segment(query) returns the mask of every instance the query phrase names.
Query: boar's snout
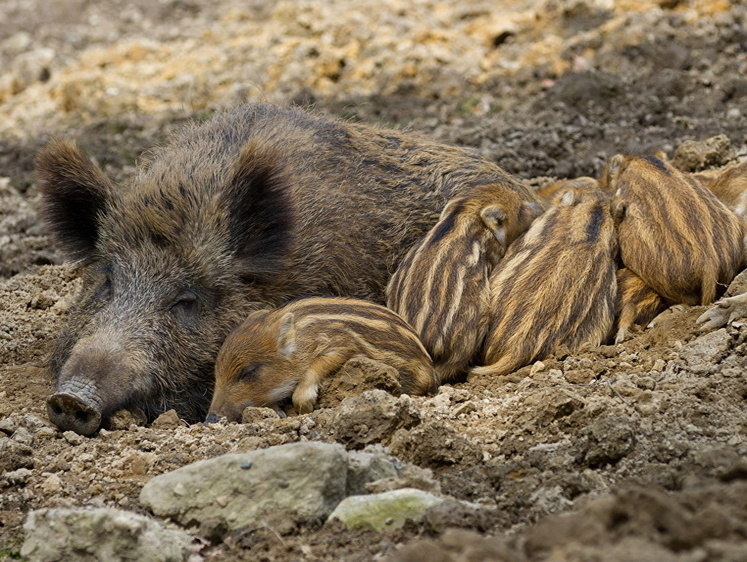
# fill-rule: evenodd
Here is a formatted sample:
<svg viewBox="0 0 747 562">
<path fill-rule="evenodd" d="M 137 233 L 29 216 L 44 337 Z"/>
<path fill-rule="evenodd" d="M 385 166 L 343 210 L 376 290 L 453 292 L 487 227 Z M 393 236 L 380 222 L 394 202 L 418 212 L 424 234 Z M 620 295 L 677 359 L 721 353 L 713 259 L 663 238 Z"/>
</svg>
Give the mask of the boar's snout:
<svg viewBox="0 0 747 562">
<path fill-rule="evenodd" d="M 63 431 L 71 430 L 79 434 L 87 436 L 91 435 L 99 428 L 102 418 L 101 412 L 97 405 L 78 394 L 70 392 L 57 392 L 47 399 L 47 409 L 50 420 Z"/>
</svg>

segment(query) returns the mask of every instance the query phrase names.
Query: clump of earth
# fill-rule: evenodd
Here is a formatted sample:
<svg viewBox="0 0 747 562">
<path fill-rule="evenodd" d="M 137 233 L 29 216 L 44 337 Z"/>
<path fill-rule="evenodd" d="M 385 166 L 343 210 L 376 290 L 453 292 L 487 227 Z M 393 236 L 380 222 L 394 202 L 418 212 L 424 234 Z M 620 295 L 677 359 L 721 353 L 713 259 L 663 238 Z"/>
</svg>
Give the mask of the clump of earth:
<svg viewBox="0 0 747 562">
<path fill-rule="evenodd" d="M 685 172 L 716 168 L 747 159 L 747 6 L 733 1 L 556 0 L 515 2 L 390 0 L 375 7 L 360 0 L 287 0 L 283 2 L 182 0 L 112 2 L 7 0 L 0 7 L 0 236 L 0 560 L 20 558 L 36 509 L 121 511 L 185 536 L 193 560 L 373 560 L 545 560 L 742 560 L 747 558 L 747 378 L 747 322 L 739 319 L 719 329 L 702 331 L 695 321 L 705 307 L 674 307 L 621 342 L 574 355 L 561 354 L 502 377 L 481 377 L 442 387 L 433 397 L 400 397 L 390 372 L 374 364 L 351 365 L 324 386 L 317 411 L 281 418 L 269 410 L 246 411 L 243 423 L 185 426 L 171 411 L 147 425 L 136 412 L 120 412 L 107 428 L 90 438 L 56 429 L 47 418 L 44 401 L 53 389 L 44 358 L 81 286 L 77 272 L 51 243 L 38 217 L 39 199 L 33 167 L 35 152 L 52 136 L 74 136 L 115 181 L 126 181 L 143 152 L 183 124 L 248 100 L 301 105 L 319 113 L 420 131 L 444 142 L 468 147 L 538 187 L 555 179 L 598 174 L 607 158 L 619 152 L 663 151 Z M 354 496 L 413 489 L 447 499 L 393 529 L 350 528 L 335 518 L 267 520 L 232 528 L 218 521 L 181 520 L 140 500 L 142 489 L 153 479 L 203 460 L 306 442 L 337 445 L 335 456 L 377 455 L 396 467 L 396 473 L 361 485 Z M 746 281 L 740 275 L 727 291 L 744 292 Z M 93 533 L 84 550 L 105 539 Z"/>
</svg>

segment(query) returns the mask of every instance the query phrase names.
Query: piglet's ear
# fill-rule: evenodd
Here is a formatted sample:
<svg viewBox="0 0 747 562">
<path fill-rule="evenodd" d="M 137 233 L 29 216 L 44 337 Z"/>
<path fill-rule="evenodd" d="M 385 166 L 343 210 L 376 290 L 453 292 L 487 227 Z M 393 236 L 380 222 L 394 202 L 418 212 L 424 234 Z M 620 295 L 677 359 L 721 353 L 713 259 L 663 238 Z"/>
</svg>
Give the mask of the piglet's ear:
<svg viewBox="0 0 747 562">
<path fill-rule="evenodd" d="M 86 262 L 92 260 L 99 237 L 99 221 L 113 193 L 113 186 L 104 173 L 71 141 L 57 139 L 50 142 L 39 154 L 36 161 L 37 174 L 40 179 L 39 187 L 42 197 L 41 211 L 43 219 L 54 238 L 69 258 Z"/>
<path fill-rule="evenodd" d="M 574 206 L 580 202 L 580 195 L 577 190 L 573 188 L 569 188 L 562 192 L 558 199 L 559 205 L 566 206 Z"/>
<path fill-rule="evenodd" d="M 507 214 L 504 208 L 499 205 L 489 205 L 481 209 L 480 214 L 481 218 L 488 229 L 492 231 L 496 235 L 505 228 L 505 224 L 507 219 Z"/>
<path fill-rule="evenodd" d="M 610 211 L 613 218 L 615 224 L 619 224 L 625 216 L 627 210 L 627 206 L 625 202 L 619 196 L 614 196 L 610 201 Z"/>
<path fill-rule="evenodd" d="M 528 229 L 532 222 L 542 214 L 542 210 L 539 204 L 533 202 L 523 201 L 519 211 L 519 222 L 523 230 Z"/>
<path fill-rule="evenodd" d="M 293 312 L 286 312 L 280 320 L 278 331 L 278 352 L 282 355 L 287 357 L 294 353 L 296 349 L 296 339 L 295 318 Z"/>
<path fill-rule="evenodd" d="M 614 191 L 616 188 L 616 180 L 623 171 L 626 159 L 626 157 L 620 153 L 611 157 L 606 164 L 599 178 L 599 185 L 601 189 L 608 191 Z"/>
<path fill-rule="evenodd" d="M 294 211 L 290 189 L 276 150 L 251 141 L 242 150 L 237 159 L 235 167 L 226 187 L 227 207 L 229 211 L 230 245 L 235 257 L 242 262 L 244 277 L 250 280 L 272 282 L 284 267 L 292 242 Z"/>
</svg>

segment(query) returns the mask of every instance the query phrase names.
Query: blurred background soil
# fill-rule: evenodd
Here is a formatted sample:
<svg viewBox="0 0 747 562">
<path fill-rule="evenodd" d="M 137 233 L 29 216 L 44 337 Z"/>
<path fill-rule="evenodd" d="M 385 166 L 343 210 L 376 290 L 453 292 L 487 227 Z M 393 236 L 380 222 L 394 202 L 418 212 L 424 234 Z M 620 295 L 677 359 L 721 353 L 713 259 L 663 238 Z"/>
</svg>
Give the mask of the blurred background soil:
<svg viewBox="0 0 747 562">
<path fill-rule="evenodd" d="M 747 157 L 747 5 L 725 0 L 541 0 L 537 1 L 425 0 L 289 0 L 273 2 L 254 0 L 3 0 L 0 11 L 0 559 L 18 558 L 26 512 L 41 507 L 99 505 L 144 512 L 137 499 L 142 484 L 154 475 L 219 454 L 308 439 L 335 441 L 339 388 L 330 386 L 324 408 L 311 414 L 242 425 L 147 427 L 126 416 L 105 435 L 90 439 L 58 432 L 47 419 L 43 401 L 52 388 L 43 364 L 48 345 L 61 326 L 80 283 L 40 226 L 33 163 L 36 151 L 52 136 L 74 136 L 116 182 L 127 182 L 144 150 L 163 142 L 187 120 L 200 120 L 247 100 L 301 105 L 321 114 L 420 131 L 442 141 L 470 147 L 536 186 L 553 179 L 597 174 L 609 155 L 661 149 L 688 171 L 718 167 Z M 381 533 L 312 527 L 287 530 L 285 535 L 262 528 L 235 532 L 202 551 L 207 559 L 412 560 L 747 560 L 746 322 L 703 334 L 693 324 L 703 307 L 665 312 L 650 329 L 636 331 L 626 342 L 575 356 L 562 355 L 505 377 L 480 379 L 445 387 L 433 398 L 414 398 L 421 423 L 382 440 L 399 458 L 432 470 L 439 485 L 454 497 L 493 507 L 490 518 L 443 512 L 398 531 Z M 687 153 L 682 143 L 708 140 Z M 745 290 L 740 278 L 731 290 Z"/>
</svg>

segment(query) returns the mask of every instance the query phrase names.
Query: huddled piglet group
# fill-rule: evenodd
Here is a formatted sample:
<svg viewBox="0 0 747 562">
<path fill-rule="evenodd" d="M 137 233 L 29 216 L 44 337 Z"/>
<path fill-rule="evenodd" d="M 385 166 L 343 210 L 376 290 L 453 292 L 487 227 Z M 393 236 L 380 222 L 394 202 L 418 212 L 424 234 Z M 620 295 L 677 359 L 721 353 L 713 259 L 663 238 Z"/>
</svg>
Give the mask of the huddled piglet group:
<svg viewBox="0 0 747 562">
<path fill-rule="evenodd" d="M 388 313 L 382 307 L 350 301 L 340 310 L 341 299 L 308 299 L 314 311 L 303 324 L 316 327 L 307 334 L 324 352 L 305 346 L 296 350 L 307 362 L 322 361 L 324 368 L 303 366 L 284 375 L 270 366 L 283 355 L 283 345 L 273 345 L 267 361 L 257 361 L 261 336 L 247 337 L 251 330 L 276 330 L 277 316 L 296 309 L 303 319 L 304 299 L 267 315 L 273 319 L 263 323 L 256 314 L 229 336 L 220 353 L 216 369 L 217 389 L 210 414 L 241 418 L 236 406 L 276 404 L 276 399 L 258 398 L 261 390 L 285 388 L 298 412 L 311 409 L 320 378 L 339 369 L 344 359 L 358 353 L 382 360 L 400 370 L 404 387 L 419 394 L 433 390 L 437 385 L 470 375 L 505 374 L 564 349 L 575 352 L 612 341 L 622 342 L 632 324 L 646 324 L 670 304 L 710 304 L 745 265 L 743 199 L 747 186 L 746 166 L 735 165 L 719 173 L 686 175 L 658 157 L 616 155 L 609 160 L 599 179 L 581 178 L 559 182 L 538 191 L 542 204 L 521 200 L 515 193 L 498 185 L 484 185 L 469 190 L 447 202 L 436 225 L 402 258 L 386 289 Z M 238 371 L 250 364 L 256 387 L 251 396 L 228 390 L 239 383 Z M 379 310 L 380 330 L 372 333 L 373 323 L 357 317 L 360 307 Z M 337 329 L 326 327 L 314 317 L 320 313 L 337 322 Z M 336 350 L 336 361 L 324 361 L 330 347 Z M 235 361 L 250 349 L 251 361 Z M 399 337 L 396 351 L 388 338 Z M 313 397 L 301 404 L 300 395 Z M 263 380 L 259 373 L 273 373 Z M 381 348 L 391 353 L 384 359 Z M 230 358 L 230 370 L 223 365 Z"/>
</svg>

